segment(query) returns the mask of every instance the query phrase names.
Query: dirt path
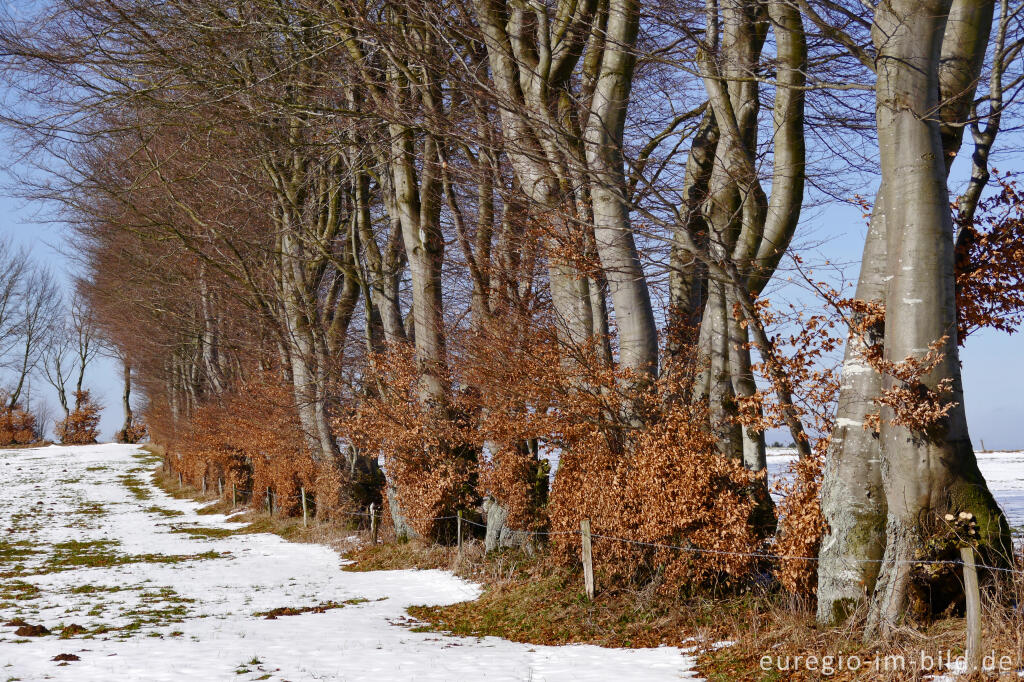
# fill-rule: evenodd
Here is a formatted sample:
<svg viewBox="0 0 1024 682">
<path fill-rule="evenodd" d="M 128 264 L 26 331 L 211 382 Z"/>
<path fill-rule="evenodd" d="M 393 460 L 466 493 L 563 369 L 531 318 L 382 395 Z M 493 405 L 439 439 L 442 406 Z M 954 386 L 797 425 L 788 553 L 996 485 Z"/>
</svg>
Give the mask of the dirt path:
<svg viewBox="0 0 1024 682">
<path fill-rule="evenodd" d="M 198 515 L 195 502 L 173 499 L 151 485 L 152 457 L 132 446 L 102 445 L 0 452 L 0 623 L 25 622 L 0 628 L 0 681 L 72 680 L 79 682 L 124 680 L 474 680 L 675 680 L 692 677 L 693 660 L 678 649 L 612 650 L 588 646 L 548 647 L 523 645 L 492 638 L 476 640 L 413 631 L 404 610 L 412 604 L 445 604 L 475 598 L 479 588 L 442 571 L 343 572 L 339 555 L 324 546 L 290 543 L 270 534 L 231 535 L 240 526 L 219 515 Z M 319 607 L 319 611 L 266 619 L 262 613 L 284 608 Z M 51 633 L 35 636 L 40 625 Z"/>
</svg>

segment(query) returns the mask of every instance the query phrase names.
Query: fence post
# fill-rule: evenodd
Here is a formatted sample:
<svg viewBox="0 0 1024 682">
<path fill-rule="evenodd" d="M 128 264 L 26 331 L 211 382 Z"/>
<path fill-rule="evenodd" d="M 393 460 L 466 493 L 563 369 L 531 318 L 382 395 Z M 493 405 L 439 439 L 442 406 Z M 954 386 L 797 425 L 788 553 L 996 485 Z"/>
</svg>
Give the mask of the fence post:
<svg viewBox="0 0 1024 682">
<path fill-rule="evenodd" d="M 271 497 L 271 489 L 268 485 L 266 493 L 266 498 L 267 512 L 270 516 L 273 514 Z"/>
<path fill-rule="evenodd" d="M 232 481 L 232 508 L 234 509 L 237 505 L 237 498 L 236 483 Z"/>
<path fill-rule="evenodd" d="M 593 601 L 595 593 L 594 575 L 593 571 L 592 552 L 591 523 L 589 519 L 583 519 L 581 523 L 582 551 L 582 557 L 584 572 L 585 587 L 588 598 Z"/>
<path fill-rule="evenodd" d="M 372 502 L 369 508 L 370 516 L 372 542 L 375 546 L 378 541 L 378 535 L 376 511 L 376 504 Z"/>
<path fill-rule="evenodd" d="M 463 513 L 462 510 L 457 510 L 457 546 L 460 554 L 462 550 L 462 517 Z"/>
<path fill-rule="evenodd" d="M 219 477 L 218 478 L 218 494 L 219 498 L 223 498 L 223 479 Z"/>
<path fill-rule="evenodd" d="M 965 648 L 965 654 L 968 674 L 981 669 L 981 608 L 978 576 L 975 561 L 974 551 L 972 547 L 962 547 L 960 551 L 963 563 L 963 568 L 966 604 L 966 624 L 967 628 Z"/>
<path fill-rule="evenodd" d="M 183 481 L 181 472 L 178 472 L 178 474 L 179 488 L 183 487 Z"/>
<path fill-rule="evenodd" d="M 207 492 L 207 480 L 205 475 L 204 473 L 202 480 L 202 494 L 205 496 Z"/>
<path fill-rule="evenodd" d="M 306 526 L 308 525 L 308 514 L 306 496 L 304 487 L 300 487 L 301 500 L 303 519 L 303 525 Z"/>
</svg>

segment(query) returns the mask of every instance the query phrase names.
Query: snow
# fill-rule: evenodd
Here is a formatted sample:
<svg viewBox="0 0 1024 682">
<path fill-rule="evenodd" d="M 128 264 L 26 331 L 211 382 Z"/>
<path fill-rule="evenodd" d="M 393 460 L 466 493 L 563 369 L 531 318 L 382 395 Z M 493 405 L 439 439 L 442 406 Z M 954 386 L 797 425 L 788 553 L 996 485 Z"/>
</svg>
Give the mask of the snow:
<svg viewBox="0 0 1024 682">
<path fill-rule="evenodd" d="M 417 604 L 442 605 L 477 598 L 481 588 L 443 571 L 346 572 L 339 569 L 345 560 L 326 546 L 289 543 L 270 533 L 213 537 L 172 531 L 183 528 L 230 529 L 241 527 L 221 515 L 198 515 L 199 503 L 171 498 L 150 484 L 151 465 L 135 446 L 103 445 L 0 451 L 0 574 L 0 623 L 17 618 L 52 629 L 50 636 L 21 638 L 12 627 L 0 627 L 0 680 L 73 680 L 77 682 L 120 680 L 417 680 L 675 680 L 695 677 L 693 651 L 670 647 L 628 650 L 579 645 L 555 647 L 525 645 L 494 638 L 460 638 L 413 630 L 405 608 Z M 106 545 L 78 546 L 76 557 L 104 551 L 115 565 L 69 567 L 52 563 L 70 551 L 58 543 L 106 541 Z M 350 603 L 324 612 L 265 619 L 256 613 L 282 607 L 314 606 L 327 602 Z M 75 623 L 93 632 L 106 626 L 110 631 L 59 639 L 60 628 Z M 50 660 L 65 652 L 81 659 L 64 664 Z M 11 548 L 28 556 L 5 557 L 1 552 Z"/>
<path fill-rule="evenodd" d="M 979 467 L 993 495 L 1002 508 L 1013 531 L 1018 540 L 1024 540 L 1021 536 L 1024 531 L 1024 451 L 985 451 L 976 453 Z M 787 466 L 797 458 L 796 450 L 788 448 L 769 448 L 767 454 L 768 473 L 770 482 L 787 478 Z"/>
</svg>

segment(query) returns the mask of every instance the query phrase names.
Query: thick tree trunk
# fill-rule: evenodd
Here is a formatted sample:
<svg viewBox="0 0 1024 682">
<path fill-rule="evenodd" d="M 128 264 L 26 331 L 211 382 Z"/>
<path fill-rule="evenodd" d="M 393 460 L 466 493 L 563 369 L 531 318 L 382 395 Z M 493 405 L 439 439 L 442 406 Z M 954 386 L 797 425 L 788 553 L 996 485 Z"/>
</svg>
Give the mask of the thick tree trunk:
<svg viewBox="0 0 1024 682">
<path fill-rule="evenodd" d="M 850 336 L 845 355 L 836 424 L 826 461 L 822 492 L 822 509 L 829 529 L 823 540 L 819 563 L 818 616 L 819 622 L 837 624 L 861 605 L 874 588 L 878 564 L 886 546 L 885 533 L 886 505 L 881 477 L 882 444 L 878 433 L 862 427 L 867 416 L 879 410 L 873 401 L 882 394 L 882 375 L 865 360 L 866 346 L 876 346 L 876 354 L 883 343 L 884 326 Z M 940 103 L 942 156 L 947 177 L 960 148 L 963 133 L 983 61 L 995 3 L 972 0 L 954 0 L 943 34 L 938 78 Z M 888 279 L 884 183 L 876 199 L 864 252 L 856 300 L 883 303 Z"/>
<path fill-rule="evenodd" d="M 608 13 L 605 45 L 584 137 L 586 160 L 592 182 L 590 193 L 597 249 L 613 303 L 619 338 L 620 366 L 654 378 L 658 371 L 658 347 L 657 330 L 647 284 L 637 251 L 630 222 L 622 155 L 623 132 L 635 61 L 633 48 L 638 30 L 639 4 L 633 0 L 610 0 Z"/>
<path fill-rule="evenodd" d="M 288 232 L 286 217 L 284 234 L 281 240 L 281 275 L 282 299 L 292 382 L 298 416 L 312 457 L 318 462 L 335 463 L 339 454 L 330 425 L 326 402 L 326 384 L 323 365 L 325 359 L 320 351 L 310 317 L 311 306 L 303 272 L 307 262 L 307 256 L 297 236 Z"/>
<path fill-rule="evenodd" d="M 132 433 L 134 429 L 134 417 L 131 403 L 132 367 L 126 358 L 123 362 L 123 380 L 122 403 L 124 415 L 124 422 L 122 427 L 118 434 L 117 441 L 123 443 L 130 443 L 135 442 L 134 437 Z"/>
<path fill-rule="evenodd" d="M 977 520 L 981 545 L 998 552 L 1009 550 L 1008 524 L 979 472 L 967 429 L 956 335 L 953 232 L 939 124 L 931 112 L 938 110 L 938 77 L 942 40 L 951 3 L 947 0 L 895 1 L 877 6 L 874 30 L 878 56 L 877 115 L 887 229 L 889 276 L 886 295 L 885 358 L 896 363 L 908 357 L 922 358 L 942 338 L 942 359 L 921 381 L 929 392 L 951 408 L 945 417 L 921 430 L 892 423 L 896 415 L 890 407 L 882 409 L 882 475 L 887 505 L 887 543 L 869 615 L 867 637 L 889 636 L 912 605 L 913 589 L 910 561 L 925 554 L 928 535 L 945 513 L 971 512 Z M 896 379 L 886 376 L 882 388 L 897 387 Z M 952 381 L 947 393 L 941 382 Z"/>
<path fill-rule="evenodd" d="M 687 337 L 699 324 L 707 295 L 706 270 L 696 256 L 684 248 L 683 244 L 694 243 L 700 248 L 706 247 L 707 226 L 701 208 L 708 197 L 709 185 L 719 134 L 712 109 L 708 107 L 693 140 L 687 161 L 684 189 L 684 206 L 681 211 L 682 218 L 674 227 L 675 233 L 670 254 L 669 291 L 669 320 L 666 353 L 669 359 L 680 358 Z"/>
<path fill-rule="evenodd" d="M 817 618 L 823 624 L 840 624 L 864 603 L 865 597 L 873 590 L 880 560 L 885 548 L 885 501 L 880 471 L 881 445 L 878 433 L 872 428 L 865 428 L 868 416 L 879 411 L 874 401 L 881 393 L 882 376 L 869 363 L 866 356 L 869 347 L 881 347 L 884 328 L 876 328 L 852 331 L 845 350 L 835 425 L 826 459 L 821 494 L 821 506 L 827 529 L 819 552 Z M 886 221 L 883 195 L 879 192 L 866 239 L 855 299 L 866 303 L 883 303 L 888 269 L 886 255 Z"/>
<path fill-rule="evenodd" d="M 443 322 L 441 273 L 444 245 L 440 222 L 440 179 L 436 165 L 437 153 L 436 142 L 428 136 L 423 142 L 423 165 L 417 178 L 415 143 L 412 130 L 405 126 L 395 124 L 390 126 L 391 137 L 390 160 L 393 187 L 390 207 L 399 223 L 409 266 L 412 285 L 413 340 L 420 379 L 418 394 L 422 409 L 447 410 L 446 365 L 446 348 Z M 395 529 L 400 536 L 415 537 L 416 533 L 409 525 L 402 510 L 400 483 L 389 477 L 387 487 L 388 501 Z"/>
</svg>

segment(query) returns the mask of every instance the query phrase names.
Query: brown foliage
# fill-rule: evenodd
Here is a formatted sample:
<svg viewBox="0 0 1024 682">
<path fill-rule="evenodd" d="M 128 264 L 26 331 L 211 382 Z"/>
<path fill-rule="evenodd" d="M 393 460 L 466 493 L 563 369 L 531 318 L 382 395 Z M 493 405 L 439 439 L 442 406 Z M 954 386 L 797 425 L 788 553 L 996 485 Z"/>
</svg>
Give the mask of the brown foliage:
<svg viewBox="0 0 1024 682">
<path fill-rule="evenodd" d="M 460 375 L 446 377 L 449 384 L 472 387 L 453 392 L 448 405 L 423 408 L 416 393 L 419 378 L 409 348 L 392 348 L 388 356 L 374 358 L 370 383 L 376 390 L 352 416 L 335 421 L 340 434 L 368 452 L 381 452 L 389 476 L 397 480 L 401 504 L 418 532 L 428 534 L 438 530 L 429 517 L 444 516 L 492 494 L 508 511 L 510 528 L 553 532 L 553 554 L 565 563 L 578 561 L 580 520 L 590 518 L 594 533 L 633 540 L 630 544 L 597 539 L 596 562 L 605 576 L 617 580 L 658 579 L 665 589 L 735 582 L 747 576 L 756 564 L 750 554 L 762 549 L 762 534 L 752 521 L 755 506 L 751 491 L 764 484 L 763 478 L 744 470 L 740 462 L 721 457 L 708 425 L 705 405 L 679 400 L 665 407 L 659 395 L 689 396 L 691 387 L 679 378 L 693 372 L 670 372 L 655 386 L 646 385 L 628 372 L 605 366 L 598 358 L 598 343 L 566 352 L 553 327 L 507 316 L 464 338 L 458 349 Z M 539 453 L 558 454 L 560 465 L 548 502 L 547 465 Z"/>
<path fill-rule="evenodd" d="M 958 319 L 958 341 L 961 345 L 972 332 L 984 327 L 992 327 L 1012 334 L 1024 320 L 1024 198 L 1016 181 L 1008 176 L 996 176 L 1000 192 L 979 205 L 978 213 L 972 225 L 961 225 L 957 241 L 956 266 L 956 288 Z"/>
<path fill-rule="evenodd" d="M 824 437 L 816 443 L 811 456 L 795 460 L 790 466 L 791 481 L 776 487 L 781 498 L 777 510 L 779 517 L 779 527 L 774 550 L 780 558 L 775 573 L 782 587 L 792 594 L 803 595 L 815 594 L 817 586 L 817 556 L 825 528 L 825 521 L 821 509 L 820 499 L 825 457 L 829 439 Z"/>
<path fill-rule="evenodd" d="M 23 445 L 35 442 L 38 437 L 36 419 L 34 415 L 26 411 L 19 404 L 12 407 L 8 406 L 0 407 L 0 445 Z"/>
<path fill-rule="evenodd" d="M 453 395 L 445 405 L 423 405 L 417 393 L 421 378 L 410 346 L 393 346 L 386 355 L 373 355 L 369 360 L 366 380 L 372 391 L 351 414 L 333 421 L 336 433 L 362 451 L 382 455 L 387 476 L 396 483 L 400 505 L 414 531 L 429 538 L 439 532 L 437 517 L 451 516 L 457 509 L 465 509 L 473 505 L 475 498 L 473 485 L 476 461 L 469 396 Z"/>
<path fill-rule="evenodd" d="M 115 436 L 115 440 L 120 443 L 126 443 L 133 444 L 141 442 L 148 437 L 149 433 L 146 423 L 142 421 L 134 420 L 129 427 L 119 430 Z"/>
<path fill-rule="evenodd" d="M 88 390 L 75 391 L 75 407 L 66 418 L 57 422 L 55 426 L 55 431 L 62 444 L 70 445 L 91 444 L 97 442 L 101 407 L 93 399 Z"/>
<path fill-rule="evenodd" d="M 346 474 L 332 464 L 315 462 L 307 450 L 290 389 L 273 371 L 255 371 L 249 380 L 241 382 L 235 389 L 198 408 L 184 424 L 177 426 L 170 420 L 165 408 L 152 407 L 146 419 L 153 425 L 154 438 L 166 444 L 173 468 L 194 486 L 201 487 L 204 478 L 212 488 L 222 478 L 227 492 L 234 485 L 239 497 L 257 508 L 265 503 L 267 488 L 271 490 L 276 509 L 287 514 L 301 514 L 300 488 L 304 486 L 315 503 L 316 515 L 325 519 L 351 510 L 344 491 Z"/>
</svg>

